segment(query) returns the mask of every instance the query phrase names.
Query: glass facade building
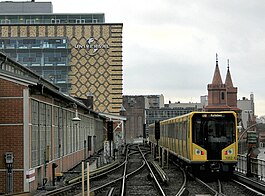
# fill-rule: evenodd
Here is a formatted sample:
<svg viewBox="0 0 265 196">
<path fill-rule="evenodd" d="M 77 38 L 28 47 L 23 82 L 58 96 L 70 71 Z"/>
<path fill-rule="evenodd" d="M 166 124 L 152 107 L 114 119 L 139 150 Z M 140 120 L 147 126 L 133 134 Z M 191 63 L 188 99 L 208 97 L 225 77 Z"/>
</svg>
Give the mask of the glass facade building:
<svg viewBox="0 0 265 196">
<path fill-rule="evenodd" d="M 0 39 L 0 51 L 4 53 L 14 60 L 19 62 L 23 65 L 28 67 L 35 72 L 49 81 L 59 86 L 62 92 L 68 93 L 71 87 L 68 75 L 70 70 L 69 57 L 69 41 L 67 37 L 59 37 L 55 37 L 33 38 L 26 37 L 16 38 L 4 38 Z M 104 14 L 53 14 L 49 13 L 44 15 L 36 14 L 24 14 L 16 15 L 12 14 L 0 15 L 0 20 L 1 24 L 6 25 L 6 24 L 10 25 L 17 24 L 15 25 L 48 24 L 69 24 L 105 23 Z"/>
<path fill-rule="evenodd" d="M 23 65 L 29 68 L 36 73 L 44 78 L 60 87 L 62 92 L 68 92 L 70 87 L 68 76 L 69 69 L 69 52 L 68 41 L 65 37 L 63 38 L 5 38 L 0 39 L 0 49 L 7 55 L 14 60 L 19 62 Z"/>
<path fill-rule="evenodd" d="M 104 14 L 99 13 L 97 14 L 52 14 L 54 13 L 41 15 L 39 14 L 20 14 L 18 15 L 14 14 L 10 14 L 6 13 L 8 14 L 0 15 L 0 23 L 3 24 L 80 24 L 91 23 L 89 24 L 96 23 L 105 23 L 105 19 Z"/>
<path fill-rule="evenodd" d="M 52 4 L 46 4 L 44 5 L 39 2 L 24 2 L 20 4 L 16 2 L 0 2 L 0 6 L 4 5 L 13 12 L 6 13 L 0 12 L 0 51 L 6 54 L 14 60 L 29 68 L 50 82 L 60 87 L 61 91 L 75 97 L 85 100 L 91 95 L 93 96 L 93 109 L 97 112 L 119 114 L 122 103 L 123 78 L 122 61 L 122 23 L 105 23 L 105 15 L 102 13 L 88 13 L 90 14 L 76 13 L 72 14 L 66 13 L 60 14 L 56 13 L 52 13 Z M 43 6 L 44 13 L 35 13 L 41 8 L 38 6 Z M 30 10 L 37 11 L 31 14 Z"/>
</svg>

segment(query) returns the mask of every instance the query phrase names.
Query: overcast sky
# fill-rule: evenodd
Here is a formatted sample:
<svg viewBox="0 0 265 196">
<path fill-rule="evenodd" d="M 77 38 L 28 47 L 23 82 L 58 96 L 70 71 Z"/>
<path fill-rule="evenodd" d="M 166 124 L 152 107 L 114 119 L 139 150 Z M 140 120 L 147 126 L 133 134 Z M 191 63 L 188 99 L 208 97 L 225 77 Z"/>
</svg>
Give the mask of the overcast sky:
<svg viewBox="0 0 265 196">
<path fill-rule="evenodd" d="M 265 70 L 265 2 L 260 0 L 225 0 L 221 1 L 215 0 L 101 0 L 53 0 L 53 13 L 105 13 L 105 23 L 123 23 L 123 64 L 124 76 L 123 95 L 132 95 L 163 94 L 166 102 L 178 102 L 200 102 L 200 96 L 207 95 L 207 84 L 211 84 L 215 67 L 215 54 L 218 53 L 221 75 L 224 83 L 227 69 L 227 59 L 230 59 L 230 70 L 234 86 L 238 88 L 238 99 L 245 97 L 249 98 L 251 92 L 254 92 L 255 114 L 259 116 L 265 115 L 265 90 L 264 86 Z"/>
</svg>

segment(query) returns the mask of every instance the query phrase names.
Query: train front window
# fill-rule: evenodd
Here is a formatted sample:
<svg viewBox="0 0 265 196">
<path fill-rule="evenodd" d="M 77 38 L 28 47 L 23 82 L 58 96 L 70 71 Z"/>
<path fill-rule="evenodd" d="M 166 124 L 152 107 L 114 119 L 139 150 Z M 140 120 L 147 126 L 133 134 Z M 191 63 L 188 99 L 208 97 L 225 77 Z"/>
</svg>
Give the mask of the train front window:
<svg viewBox="0 0 265 196">
<path fill-rule="evenodd" d="M 234 142 L 236 138 L 235 137 L 235 120 L 234 116 L 226 114 L 226 115 L 215 117 L 217 116 L 209 116 L 205 117 L 201 115 L 199 116 L 193 117 L 193 142 L 200 146 L 204 148 L 211 143 L 217 143 L 224 147 Z"/>
<path fill-rule="evenodd" d="M 192 136 L 193 136 L 192 138 L 193 142 L 202 147 L 204 147 L 205 143 L 205 132 L 200 130 L 204 129 L 203 128 L 201 118 L 194 118 L 193 123 L 193 132 Z"/>
<path fill-rule="evenodd" d="M 206 134 L 208 138 L 208 142 L 213 143 L 217 142 L 218 143 L 231 144 L 235 139 L 235 133 L 234 135 L 235 127 L 233 121 L 229 121 L 228 119 L 210 119 L 206 124 L 205 122 L 205 126 L 204 130 L 209 133 L 207 134 Z"/>
</svg>

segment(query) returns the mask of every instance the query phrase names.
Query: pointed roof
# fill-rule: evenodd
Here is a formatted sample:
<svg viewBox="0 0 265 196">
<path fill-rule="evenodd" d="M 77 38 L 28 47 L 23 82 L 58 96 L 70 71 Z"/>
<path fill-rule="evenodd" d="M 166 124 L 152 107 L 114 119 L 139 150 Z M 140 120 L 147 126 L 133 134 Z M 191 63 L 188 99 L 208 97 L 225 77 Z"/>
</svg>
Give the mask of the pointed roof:
<svg viewBox="0 0 265 196">
<path fill-rule="evenodd" d="M 218 56 L 216 53 L 216 66 L 212 82 L 212 84 L 216 85 L 219 84 L 223 84 L 221 77 L 220 71 L 218 65 Z"/>
<path fill-rule="evenodd" d="M 228 64 L 226 78 L 225 83 L 227 87 L 233 87 L 232 77 L 231 76 L 229 68 L 229 58 L 228 60 Z"/>
</svg>

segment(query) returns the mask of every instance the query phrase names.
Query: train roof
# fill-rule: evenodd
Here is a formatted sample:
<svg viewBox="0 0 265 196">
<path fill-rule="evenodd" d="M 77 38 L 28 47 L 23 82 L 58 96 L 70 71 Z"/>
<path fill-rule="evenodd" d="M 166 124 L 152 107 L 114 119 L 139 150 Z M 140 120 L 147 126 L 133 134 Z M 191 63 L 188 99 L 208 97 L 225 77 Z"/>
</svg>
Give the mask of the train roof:
<svg viewBox="0 0 265 196">
<path fill-rule="evenodd" d="M 168 119 L 161 121 L 159 122 L 162 124 L 166 123 L 170 121 L 175 121 L 173 120 L 181 119 L 186 117 L 193 116 L 195 114 L 219 114 L 223 113 L 221 114 L 228 113 L 233 113 L 235 115 L 237 114 L 233 111 L 226 111 L 210 112 L 206 112 L 195 111 L 182 115 L 178 116 Z"/>
</svg>

